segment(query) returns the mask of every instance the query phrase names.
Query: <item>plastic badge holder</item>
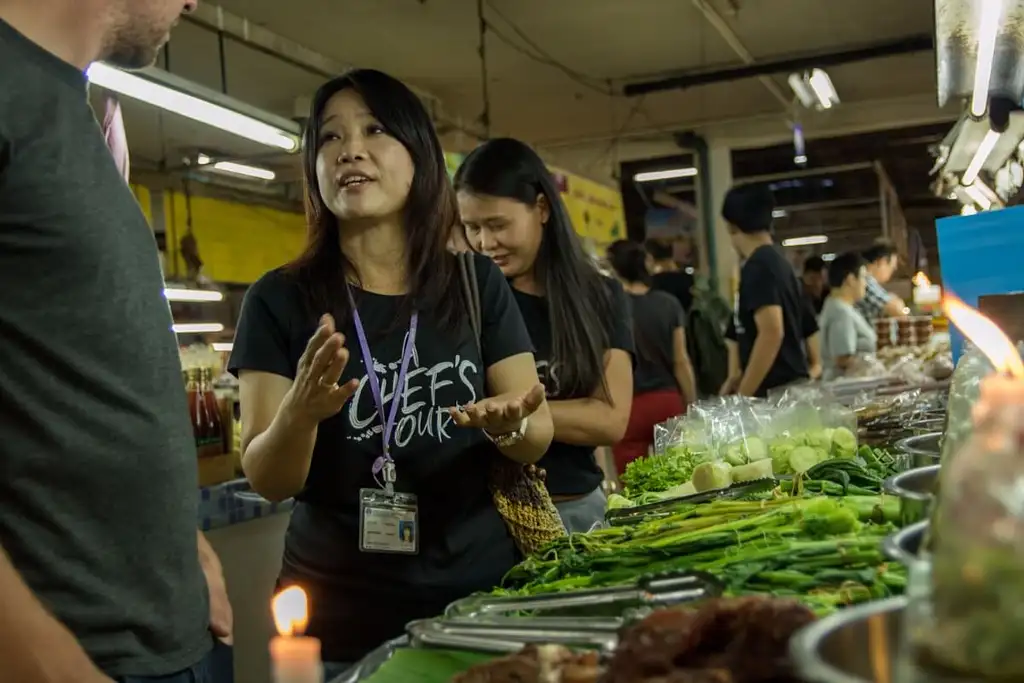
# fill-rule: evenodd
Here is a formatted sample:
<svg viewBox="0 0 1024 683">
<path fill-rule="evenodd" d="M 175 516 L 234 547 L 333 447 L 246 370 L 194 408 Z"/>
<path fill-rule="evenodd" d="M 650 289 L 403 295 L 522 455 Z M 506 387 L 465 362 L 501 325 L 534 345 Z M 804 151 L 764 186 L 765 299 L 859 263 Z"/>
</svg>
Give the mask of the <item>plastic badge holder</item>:
<svg viewBox="0 0 1024 683">
<path fill-rule="evenodd" d="M 1024 681 L 1024 650 L 1019 639 L 1024 631 L 1024 404 L 997 406 L 977 427 L 968 441 L 942 466 L 941 489 L 933 518 L 932 559 L 932 612 L 935 622 L 927 637 L 928 660 L 950 670 L 988 680 Z"/>
</svg>

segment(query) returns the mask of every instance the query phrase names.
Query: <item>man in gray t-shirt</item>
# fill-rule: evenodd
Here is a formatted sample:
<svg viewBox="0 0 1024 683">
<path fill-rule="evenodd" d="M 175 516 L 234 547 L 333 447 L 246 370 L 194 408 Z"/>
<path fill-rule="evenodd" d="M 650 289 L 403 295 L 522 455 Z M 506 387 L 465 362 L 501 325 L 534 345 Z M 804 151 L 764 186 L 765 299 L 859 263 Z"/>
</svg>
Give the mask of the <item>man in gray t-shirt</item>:
<svg viewBox="0 0 1024 683">
<path fill-rule="evenodd" d="M 193 8 L 196 0 L 0 0 L 0 293 L 0 533 L 0 680 L 22 683 L 108 683 L 112 680 L 209 681 L 208 658 L 215 636 L 230 634 L 230 615 L 217 558 L 198 532 L 196 455 L 178 357 L 153 235 L 116 165 L 88 103 L 85 70 L 97 58 L 128 68 L 150 65 L 178 15 Z"/>
<path fill-rule="evenodd" d="M 866 321 L 861 313 L 855 308 L 855 304 L 864 297 L 867 285 L 864 259 L 855 251 L 838 256 L 829 266 L 829 279 L 831 292 L 824 305 L 819 320 L 823 365 L 823 379 L 828 381 L 842 376 L 858 355 L 874 353 L 876 349 L 877 339 L 873 326 Z"/>
</svg>

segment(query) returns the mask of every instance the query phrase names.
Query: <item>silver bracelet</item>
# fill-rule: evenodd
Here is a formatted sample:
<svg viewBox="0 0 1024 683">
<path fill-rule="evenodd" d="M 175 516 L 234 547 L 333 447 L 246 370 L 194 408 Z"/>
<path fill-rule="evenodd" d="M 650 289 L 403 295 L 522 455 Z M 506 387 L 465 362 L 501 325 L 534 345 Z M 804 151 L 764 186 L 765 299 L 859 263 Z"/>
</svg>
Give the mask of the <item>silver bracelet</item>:
<svg viewBox="0 0 1024 683">
<path fill-rule="evenodd" d="M 493 435 L 485 430 L 483 432 L 487 439 L 500 448 L 505 448 L 510 447 L 520 442 L 525 436 L 528 423 L 528 418 L 524 417 L 521 422 L 519 428 L 513 431 L 498 435 Z"/>
</svg>

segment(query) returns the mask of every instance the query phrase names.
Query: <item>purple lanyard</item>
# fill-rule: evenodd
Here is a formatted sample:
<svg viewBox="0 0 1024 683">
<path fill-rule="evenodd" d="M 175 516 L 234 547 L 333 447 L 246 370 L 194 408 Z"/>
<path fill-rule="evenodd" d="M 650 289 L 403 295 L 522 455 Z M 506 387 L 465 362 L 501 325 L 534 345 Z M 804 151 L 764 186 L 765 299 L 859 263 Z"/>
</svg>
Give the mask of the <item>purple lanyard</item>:
<svg viewBox="0 0 1024 683">
<path fill-rule="evenodd" d="M 409 329 L 402 352 L 399 372 L 393 392 L 391 406 L 386 421 L 382 392 L 364 329 L 353 297 L 349 289 L 349 299 L 352 311 L 353 322 L 360 346 L 363 362 L 376 408 L 382 422 L 383 430 L 382 438 L 383 442 L 382 454 L 373 463 L 372 472 L 375 478 L 384 470 L 385 489 L 392 491 L 395 478 L 395 469 L 390 452 L 390 441 L 396 424 L 398 408 L 405 384 L 409 362 L 413 354 L 419 314 L 413 312 L 410 321 Z"/>
</svg>

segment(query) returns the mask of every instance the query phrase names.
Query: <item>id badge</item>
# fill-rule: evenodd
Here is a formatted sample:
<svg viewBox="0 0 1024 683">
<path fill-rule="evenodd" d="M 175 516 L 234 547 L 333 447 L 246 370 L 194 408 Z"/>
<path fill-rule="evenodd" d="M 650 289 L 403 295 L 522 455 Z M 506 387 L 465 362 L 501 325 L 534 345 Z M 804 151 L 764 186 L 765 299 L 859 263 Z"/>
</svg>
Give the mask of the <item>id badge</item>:
<svg viewBox="0 0 1024 683">
<path fill-rule="evenodd" d="M 365 552 L 394 553 L 401 554 L 417 554 L 419 541 L 418 512 L 417 497 L 413 494 L 397 492 L 390 494 L 379 489 L 360 489 L 360 551 Z"/>
</svg>

